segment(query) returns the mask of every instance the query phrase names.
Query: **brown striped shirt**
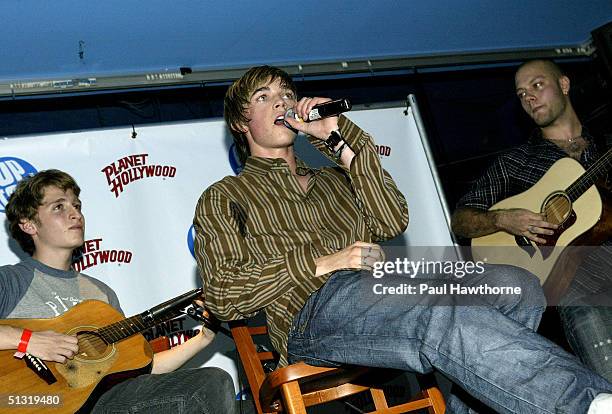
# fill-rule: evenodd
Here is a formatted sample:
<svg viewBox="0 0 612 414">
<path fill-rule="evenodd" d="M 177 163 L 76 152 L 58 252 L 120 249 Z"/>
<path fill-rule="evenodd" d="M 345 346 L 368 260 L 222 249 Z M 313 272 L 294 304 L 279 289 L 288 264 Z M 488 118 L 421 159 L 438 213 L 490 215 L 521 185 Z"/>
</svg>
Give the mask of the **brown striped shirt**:
<svg viewBox="0 0 612 414">
<path fill-rule="evenodd" d="M 261 310 L 265 310 L 272 343 L 281 355 L 281 365 L 286 364 L 287 334 L 294 316 L 302 307 L 310 295 L 324 284 L 332 273 L 315 278 L 315 258 L 333 253 L 358 241 L 375 242 L 390 239 L 403 232 L 408 223 L 408 208 L 403 196 L 388 173 L 382 168 L 371 137 L 342 115 L 339 120 L 340 133 L 356 154 L 349 169 L 342 167 L 311 169 L 298 159 L 297 173 L 301 175 L 312 173 L 305 193 L 283 159 L 249 157 L 240 176 L 227 176 L 204 191 L 196 207 L 194 222 L 196 232 L 195 251 L 206 294 L 206 304 L 221 320 L 232 320 L 251 317 Z M 310 142 L 326 154 L 330 155 L 322 141 L 309 137 Z"/>
</svg>

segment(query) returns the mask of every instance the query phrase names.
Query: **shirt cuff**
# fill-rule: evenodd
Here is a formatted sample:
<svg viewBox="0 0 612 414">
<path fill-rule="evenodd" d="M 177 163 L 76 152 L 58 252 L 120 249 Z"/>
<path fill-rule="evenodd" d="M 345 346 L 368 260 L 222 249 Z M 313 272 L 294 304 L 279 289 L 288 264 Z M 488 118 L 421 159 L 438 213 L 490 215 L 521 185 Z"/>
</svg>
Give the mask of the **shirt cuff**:
<svg viewBox="0 0 612 414">
<path fill-rule="evenodd" d="M 286 259 L 288 274 L 292 284 L 296 286 L 304 287 L 312 292 L 318 289 L 328 278 L 331 273 L 316 277 L 316 266 L 315 259 L 322 256 L 334 253 L 338 249 L 326 246 L 316 241 L 297 248 L 288 253 Z"/>
<path fill-rule="evenodd" d="M 344 140 L 351 148 L 357 155 L 370 139 L 370 135 L 365 132 L 359 127 L 343 115 L 340 115 L 338 123 L 340 133 Z"/>
<path fill-rule="evenodd" d="M 338 122 L 339 131 L 343 139 L 353 151 L 357 155 L 370 139 L 371 140 L 370 136 L 355 124 L 343 115 L 340 115 Z M 334 162 L 339 163 L 333 156 L 334 155 L 327 147 L 323 141 L 308 135 L 307 138 L 311 144 Z"/>
</svg>

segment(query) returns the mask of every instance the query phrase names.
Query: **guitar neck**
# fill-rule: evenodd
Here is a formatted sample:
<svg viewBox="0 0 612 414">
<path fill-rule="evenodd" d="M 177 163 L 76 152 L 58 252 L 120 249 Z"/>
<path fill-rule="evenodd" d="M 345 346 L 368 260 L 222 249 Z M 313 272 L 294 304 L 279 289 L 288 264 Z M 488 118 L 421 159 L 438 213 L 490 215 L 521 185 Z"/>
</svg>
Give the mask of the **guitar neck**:
<svg viewBox="0 0 612 414">
<path fill-rule="evenodd" d="M 144 331 L 154 326 L 155 323 L 146 322 L 142 315 L 137 315 L 98 329 L 98 332 L 107 344 L 118 342 L 133 335 Z"/>
<path fill-rule="evenodd" d="M 108 345 L 120 341 L 150 328 L 157 324 L 165 321 L 181 314 L 180 309 L 185 307 L 194 299 L 201 295 L 203 289 L 199 288 L 183 294 L 154 307 L 142 313 L 101 328 L 97 331 Z"/>
<path fill-rule="evenodd" d="M 600 178 L 606 174 L 612 166 L 612 147 L 600 158 L 579 178 L 566 189 L 566 192 L 573 203 Z"/>
</svg>

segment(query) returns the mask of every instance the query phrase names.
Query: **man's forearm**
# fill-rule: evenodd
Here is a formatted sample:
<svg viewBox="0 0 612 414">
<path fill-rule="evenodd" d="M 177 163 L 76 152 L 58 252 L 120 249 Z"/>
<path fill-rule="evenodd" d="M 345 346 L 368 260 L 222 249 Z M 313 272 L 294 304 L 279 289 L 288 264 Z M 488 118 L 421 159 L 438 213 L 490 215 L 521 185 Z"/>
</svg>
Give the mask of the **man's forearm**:
<svg viewBox="0 0 612 414">
<path fill-rule="evenodd" d="M 201 332 L 180 345 L 164 351 L 154 354 L 152 369 L 152 374 L 160 374 L 174 371 L 188 361 L 212 342 L 214 338 L 214 333 L 203 326 Z"/>
<path fill-rule="evenodd" d="M 453 232 L 460 237 L 469 238 L 474 238 L 490 234 L 500 230 L 497 224 L 498 218 L 498 211 L 486 211 L 473 208 L 465 207 L 456 210 L 452 217 L 451 224 Z"/>
<path fill-rule="evenodd" d="M 18 328 L 7 325 L 0 325 L 0 350 L 17 349 L 17 345 L 19 344 L 19 339 L 23 330 Z"/>
</svg>

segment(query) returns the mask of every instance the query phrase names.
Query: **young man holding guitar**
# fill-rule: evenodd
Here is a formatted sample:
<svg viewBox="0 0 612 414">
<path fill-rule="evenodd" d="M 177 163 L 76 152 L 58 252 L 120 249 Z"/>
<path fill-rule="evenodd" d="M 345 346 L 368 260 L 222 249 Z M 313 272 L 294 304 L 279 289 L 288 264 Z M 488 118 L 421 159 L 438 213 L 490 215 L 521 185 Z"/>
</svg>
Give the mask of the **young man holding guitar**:
<svg viewBox="0 0 612 414">
<path fill-rule="evenodd" d="M 570 80 L 555 63 L 545 60 L 533 60 L 520 65 L 515 75 L 516 92 L 523 108 L 539 127 L 526 143 L 499 157 L 460 200 L 452 219 L 452 230 L 459 236 L 472 239 L 472 246 L 487 244 L 481 240 L 506 240 L 497 246 L 510 246 L 509 241 L 516 242 L 521 248 L 505 250 L 518 257 L 529 253 L 531 257 L 525 257 L 529 266 L 541 257 L 544 263 L 546 249 L 541 250 L 541 246 L 564 246 L 581 237 L 587 245 L 602 245 L 591 250 L 574 275 L 575 267 L 559 265 L 549 261 L 549 272 L 538 276 L 547 283 L 543 284 L 550 303 L 563 305 L 559 308 L 568 341 L 577 355 L 590 367 L 608 380 L 612 380 L 612 247 L 609 228 L 599 231 L 596 238 L 587 240 L 587 231 L 597 223 L 602 210 L 602 202 L 592 183 L 605 176 L 610 166 L 611 153 L 602 150 L 580 121 L 569 98 Z M 547 196 L 560 189 L 570 197 L 560 197 L 551 204 L 547 204 L 546 199 L 530 199 L 542 189 Z M 579 193 L 571 194 L 576 184 L 588 180 Z M 607 223 L 604 216 L 597 225 L 598 229 Z M 566 257 L 579 249 L 566 248 Z M 587 223 L 580 230 L 574 231 L 583 223 Z M 573 209 L 575 216 L 566 216 Z M 571 170 L 578 166 L 575 174 Z M 605 191 L 600 196 L 608 196 Z"/>
<path fill-rule="evenodd" d="M 58 170 L 45 170 L 21 181 L 8 202 L 6 212 L 11 234 L 25 252 L 32 255 L 16 265 L 0 267 L 0 319 L 5 319 L 0 325 L 0 350 L 17 350 L 16 357 L 31 356 L 57 364 L 57 369 L 67 380 L 71 370 L 79 369 L 75 362 L 78 357 L 86 359 L 95 349 L 78 349 L 84 346 L 76 334 L 35 329 L 37 321 L 32 321 L 32 331 L 19 324 L 19 328 L 6 323 L 15 318 L 32 319 L 61 317 L 65 312 L 67 316 L 72 307 L 85 300 L 94 299 L 107 303 L 120 311 L 119 301 L 111 288 L 97 279 L 78 273 L 72 269 L 73 252 L 83 245 L 85 223 L 79 198 L 80 189 L 72 177 Z M 209 344 L 215 334 L 203 327 L 201 333 L 179 346 L 153 355 L 151 375 L 142 375 L 121 382 L 102 394 L 93 407 L 94 413 L 119 412 L 130 412 L 134 409 L 163 413 L 169 412 L 196 413 L 209 412 L 234 413 L 233 382 L 226 372 L 215 368 L 202 368 L 195 370 L 174 371 Z M 84 374 L 80 372 L 72 379 L 78 386 L 68 381 L 69 387 L 76 389 L 83 386 Z M 10 407 L 11 401 L 23 402 L 21 408 L 33 402 L 14 395 L 0 411 Z M 58 401 L 64 412 L 75 411 L 67 401 Z"/>
</svg>

